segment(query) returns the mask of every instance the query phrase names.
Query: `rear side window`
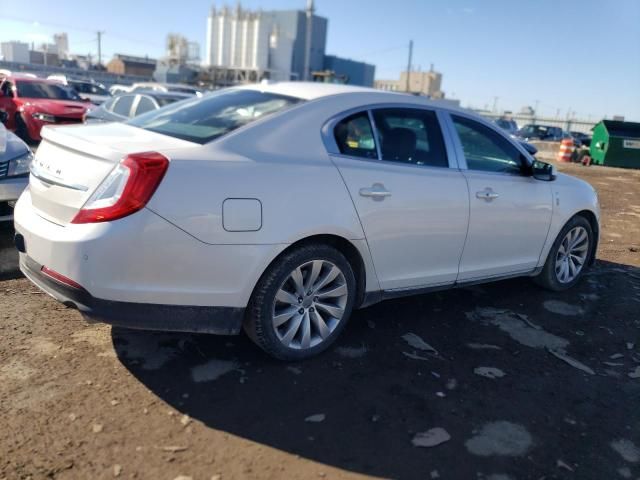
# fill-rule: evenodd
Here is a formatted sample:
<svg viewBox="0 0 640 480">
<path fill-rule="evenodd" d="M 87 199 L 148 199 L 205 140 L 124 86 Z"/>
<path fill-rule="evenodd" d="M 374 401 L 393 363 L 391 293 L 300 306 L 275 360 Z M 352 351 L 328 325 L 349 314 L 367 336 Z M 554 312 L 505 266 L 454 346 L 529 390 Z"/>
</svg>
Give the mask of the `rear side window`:
<svg viewBox="0 0 640 480">
<path fill-rule="evenodd" d="M 341 154 L 358 157 L 366 158 L 377 159 L 377 152 L 373 132 L 367 112 L 362 112 L 350 116 L 340 121 L 334 128 L 334 136 Z"/>
<path fill-rule="evenodd" d="M 134 95 L 125 95 L 116 99 L 114 104 L 112 108 L 112 112 L 119 115 L 127 117 L 129 116 L 132 104 L 135 97 Z"/>
<path fill-rule="evenodd" d="M 382 160 L 406 163 L 417 165 L 448 168 L 448 163 L 443 138 L 435 112 L 419 109 L 394 108 L 374 110 L 373 115 L 381 148 Z"/>
<path fill-rule="evenodd" d="M 202 144 L 206 143 L 252 122 L 301 102 L 301 99 L 277 94 L 245 89 L 227 89 L 202 97 L 197 97 L 183 102 L 179 102 L 143 115 L 127 122 L 131 125 L 166 135 Z"/>
<path fill-rule="evenodd" d="M 156 107 L 154 103 L 149 97 L 145 96 L 140 96 L 139 102 L 138 102 L 134 116 L 140 115 L 156 109 Z"/>
</svg>

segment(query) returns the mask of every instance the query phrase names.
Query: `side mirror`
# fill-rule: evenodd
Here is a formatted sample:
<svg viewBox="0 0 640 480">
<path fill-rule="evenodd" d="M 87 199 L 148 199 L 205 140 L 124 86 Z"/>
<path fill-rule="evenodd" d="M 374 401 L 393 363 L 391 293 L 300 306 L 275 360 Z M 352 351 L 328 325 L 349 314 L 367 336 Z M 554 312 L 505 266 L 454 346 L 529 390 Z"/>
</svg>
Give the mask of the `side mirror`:
<svg viewBox="0 0 640 480">
<path fill-rule="evenodd" d="M 536 160 L 532 163 L 531 169 L 532 175 L 535 179 L 543 181 L 553 181 L 556 179 L 557 175 L 556 169 L 554 165 Z"/>
</svg>

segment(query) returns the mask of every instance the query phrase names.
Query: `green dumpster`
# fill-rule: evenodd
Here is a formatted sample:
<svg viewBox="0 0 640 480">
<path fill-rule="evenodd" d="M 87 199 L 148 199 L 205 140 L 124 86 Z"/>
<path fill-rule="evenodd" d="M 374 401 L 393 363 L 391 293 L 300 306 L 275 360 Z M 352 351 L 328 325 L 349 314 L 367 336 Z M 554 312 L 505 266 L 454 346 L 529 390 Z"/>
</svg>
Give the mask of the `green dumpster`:
<svg viewBox="0 0 640 480">
<path fill-rule="evenodd" d="M 609 120 L 603 120 L 593 127 L 593 135 L 590 148 L 590 153 L 593 164 L 627 168 L 640 168 L 640 123 L 628 122 Z"/>
</svg>

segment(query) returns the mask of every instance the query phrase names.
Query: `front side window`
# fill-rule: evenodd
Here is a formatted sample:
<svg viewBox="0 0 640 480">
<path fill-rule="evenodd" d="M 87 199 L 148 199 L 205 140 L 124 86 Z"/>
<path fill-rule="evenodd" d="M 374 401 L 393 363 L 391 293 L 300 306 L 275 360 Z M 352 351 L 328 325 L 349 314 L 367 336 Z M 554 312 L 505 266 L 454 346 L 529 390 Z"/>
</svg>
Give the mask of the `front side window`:
<svg viewBox="0 0 640 480">
<path fill-rule="evenodd" d="M 427 166 L 448 168 L 448 162 L 442 135 L 435 112 L 421 109 L 392 108 L 375 110 L 373 114 L 381 149 L 382 160 Z"/>
<path fill-rule="evenodd" d="M 498 133 L 488 127 L 477 122 L 460 116 L 451 115 L 462 146 L 468 169 L 480 171 L 516 174 L 521 173 L 521 154 L 514 146 Z"/>
<path fill-rule="evenodd" d="M 227 89 L 201 97 L 195 97 L 189 100 L 175 103 L 164 108 L 147 113 L 128 122 L 130 125 L 188 141 L 204 144 L 252 122 L 299 103 L 302 99 L 271 93 L 247 89 Z"/>
<path fill-rule="evenodd" d="M 367 112 L 360 112 L 344 119 L 337 124 L 334 129 L 334 136 L 341 154 L 352 156 L 375 159 L 377 158 L 377 152 L 373 133 Z"/>
<path fill-rule="evenodd" d="M 125 95 L 116 99 L 112 109 L 112 112 L 116 114 L 121 116 L 128 117 L 135 97 L 134 95 Z"/>
</svg>

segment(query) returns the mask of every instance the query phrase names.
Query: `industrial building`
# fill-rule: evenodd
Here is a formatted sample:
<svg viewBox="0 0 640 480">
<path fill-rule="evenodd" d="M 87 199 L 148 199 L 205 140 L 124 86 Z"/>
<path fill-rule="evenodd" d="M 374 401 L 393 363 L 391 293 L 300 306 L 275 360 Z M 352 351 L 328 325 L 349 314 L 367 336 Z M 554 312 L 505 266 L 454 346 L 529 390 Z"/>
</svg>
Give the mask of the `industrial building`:
<svg viewBox="0 0 640 480">
<path fill-rule="evenodd" d="M 324 70 L 337 73 L 345 77 L 346 83 L 350 84 L 373 87 L 374 83 L 375 69 L 374 65 L 335 56 L 336 55 L 325 55 L 324 60 Z"/>
<path fill-rule="evenodd" d="M 220 8 L 212 7 L 207 20 L 206 52 L 204 62 L 205 66 L 218 70 L 227 68 L 251 73 L 259 78 L 266 77 L 276 80 L 310 80 L 312 72 L 330 69 L 340 76 L 349 77 L 351 83 L 372 86 L 374 66 L 363 63 L 331 56 L 329 60 L 325 54 L 328 26 L 328 20 L 315 14 L 313 1 L 309 0 L 306 10 L 262 11 L 254 11 L 243 9 L 239 3 L 235 8 L 224 7 Z"/>
<path fill-rule="evenodd" d="M 115 54 L 113 58 L 108 63 L 106 67 L 108 72 L 120 75 L 134 75 L 146 77 L 151 77 L 156 67 L 156 60 L 146 57 L 141 57 L 119 54 Z"/>
<path fill-rule="evenodd" d="M 16 41 L 11 41 L 9 42 L 2 42 L 0 45 L 0 53 L 3 61 L 12 62 L 29 63 L 30 59 L 29 50 L 30 52 L 29 44 L 27 43 Z"/>
<path fill-rule="evenodd" d="M 424 95 L 436 99 L 440 99 L 444 98 L 444 93 L 441 89 L 442 79 L 442 74 L 434 70 L 432 64 L 429 71 L 418 71 L 414 70 L 401 72 L 399 80 L 376 80 L 374 83 L 375 88 L 383 90 L 399 92 L 410 93 L 417 95 Z"/>
</svg>

